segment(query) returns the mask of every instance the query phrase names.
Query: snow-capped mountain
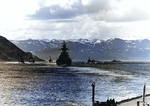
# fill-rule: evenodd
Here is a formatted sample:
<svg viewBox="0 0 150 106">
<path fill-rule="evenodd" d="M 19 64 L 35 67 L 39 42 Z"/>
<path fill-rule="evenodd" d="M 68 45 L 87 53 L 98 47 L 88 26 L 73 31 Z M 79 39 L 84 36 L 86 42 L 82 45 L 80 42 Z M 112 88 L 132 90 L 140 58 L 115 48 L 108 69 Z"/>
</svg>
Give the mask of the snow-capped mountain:
<svg viewBox="0 0 150 106">
<path fill-rule="evenodd" d="M 69 53 L 71 58 L 74 60 L 86 60 L 90 57 L 91 59 L 100 60 L 110 60 L 114 59 L 123 60 L 146 60 L 150 60 L 150 40 L 146 39 L 142 40 L 124 40 L 117 38 L 113 39 L 103 40 L 95 39 L 91 40 L 85 39 L 76 39 L 66 40 L 67 47 L 70 49 Z M 41 58 L 48 60 L 50 57 L 55 60 L 57 59 L 61 52 L 60 49 L 62 45 L 63 41 L 64 40 L 55 40 L 57 39 L 49 40 L 46 39 L 42 40 L 38 40 L 28 39 L 28 40 L 10 41 L 26 52 L 30 52 L 29 51 L 33 53 Z"/>
</svg>

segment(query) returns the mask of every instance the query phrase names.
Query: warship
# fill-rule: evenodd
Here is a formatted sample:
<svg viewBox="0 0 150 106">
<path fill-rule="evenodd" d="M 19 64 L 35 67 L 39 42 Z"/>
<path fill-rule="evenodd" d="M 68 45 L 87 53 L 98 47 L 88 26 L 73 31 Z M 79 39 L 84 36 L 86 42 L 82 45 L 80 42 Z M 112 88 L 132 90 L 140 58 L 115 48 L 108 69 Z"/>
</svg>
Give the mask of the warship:
<svg viewBox="0 0 150 106">
<path fill-rule="evenodd" d="M 63 41 L 63 45 L 61 49 L 62 51 L 59 57 L 56 61 L 56 64 L 59 66 L 71 66 L 72 62 L 71 58 L 70 58 L 68 53 L 67 50 L 71 50 L 66 47 L 66 43 L 67 42 Z"/>
</svg>

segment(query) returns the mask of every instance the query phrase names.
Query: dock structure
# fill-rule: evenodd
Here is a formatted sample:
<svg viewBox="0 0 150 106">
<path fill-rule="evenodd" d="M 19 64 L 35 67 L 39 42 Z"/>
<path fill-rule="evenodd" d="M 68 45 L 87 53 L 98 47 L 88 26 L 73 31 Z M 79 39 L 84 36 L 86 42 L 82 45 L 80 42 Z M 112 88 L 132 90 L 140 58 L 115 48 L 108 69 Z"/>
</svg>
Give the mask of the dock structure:
<svg viewBox="0 0 150 106">
<path fill-rule="evenodd" d="M 143 100 L 144 101 L 137 101 L 137 106 L 150 106 L 150 105 L 146 103 L 145 99 L 146 95 L 145 92 L 146 94 L 146 84 L 144 84 L 143 91 L 143 98 L 142 96 Z"/>
<path fill-rule="evenodd" d="M 145 83 L 143 88 L 143 95 L 132 98 L 131 99 L 122 100 L 123 101 L 117 102 L 117 106 L 150 106 L 150 101 L 148 101 L 148 100 L 150 100 L 150 94 L 146 94 L 146 84 Z M 146 101 L 147 100 L 147 101 Z"/>
<path fill-rule="evenodd" d="M 133 98 L 125 100 L 119 101 L 121 102 L 116 102 L 115 99 L 108 99 L 106 100 L 108 101 L 104 102 L 95 101 L 95 82 L 93 82 L 91 86 L 92 86 L 92 106 L 150 106 L 150 104 L 146 103 L 146 98 L 145 100 L 146 96 L 149 96 L 150 99 L 150 94 L 148 95 L 146 95 L 146 84 L 144 84 L 143 90 L 143 94 L 144 95 Z M 142 101 L 138 100 L 141 98 L 142 98 Z"/>
<path fill-rule="evenodd" d="M 102 102 L 96 101 L 95 103 L 95 82 L 93 82 L 91 86 L 92 86 L 92 106 L 117 106 L 117 104 L 114 99 L 107 99 L 107 101 L 106 102 Z"/>
</svg>

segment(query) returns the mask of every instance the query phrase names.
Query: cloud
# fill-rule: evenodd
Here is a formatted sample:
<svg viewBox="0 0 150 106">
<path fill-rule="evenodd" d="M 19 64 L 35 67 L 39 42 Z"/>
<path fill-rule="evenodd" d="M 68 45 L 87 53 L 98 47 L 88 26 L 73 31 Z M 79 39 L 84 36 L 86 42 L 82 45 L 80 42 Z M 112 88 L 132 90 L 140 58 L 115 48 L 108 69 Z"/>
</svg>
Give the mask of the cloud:
<svg viewBox="0 0 150 106">
<path fill-rule="evenodd" d="M 150 1 L 148 0 L 93 0 L 87 0 L 90 1 L 86 3 L 82 3 L 82 0 L 69 0 L 69 2 L 62 5 L 56 3 L 52 5 L 45 4 L 47 1 L 43 3 L 39 7 L 35 12 L 35 13 L 28 15 L 28 20 L 25 20 L 23 25 L 22 23 L 20 24 L 24 27 L 18 27 L 21 29 L 15 30 L 11 30 L 10 35 L 13 35 L 14 39 L 25 39 L 29 38 L 38 39 L 78 39 L 82 38 L 91 39 L 106 39 L 113 38 L 134 39 L 138 39 L 142 37 L 145 38 L 149 38 L 149 36 L 150 30 L 148 29 L 150 26 L 150 12 L 146 10 L 150 9 L 149 5 Z"/>
<path fill-rule="evenodd" d="M 90 14 L 97 13 L 100 11 L 102 12 L 107 11 L 110 9 L 111 9 L 109 4 L 109 0 L 104 0 L 106 1 L 102 0 L 98 1 L 99 0 L 94 0 L 88 4 L 87 5 L 83 5 L 82 0 L 76 0 L 72 2 L 71 1 L 65 5 L 61 6 L 59 4 L 55 5 L 47 6 L 41 6 L 41 8 L 34 13 L 36 14 L 30 15 L 27 16 L 31 18 L 32 19 L 44 20 L 51 19 L 67 19 L 72 18 L 86 14 Z"/>
<path fill-rule="evenodd" d="M 120 0 L 119 2 L 116 0 L 109 0 L 109 4 L 110 8 L 109 10 L 101 11 L 99 11 L 99 12 L 95 14 L 95 18 L 94 16 L 93 19 L 98 21 L 103 20 L 110 22 L 128 22 L 139 21 L 146 20 L 150 19 L 150 12 L 146 10 L 150 9 L 149 8 L 149 7 L 150 6 L 146 5 L 150 3 L 150 1 L 146 0 L 135 0 L 137 1 L 133 0 L 132 1 L 126 0 Z"/>
<path fill-rule="evenodd" d="M 50 19 L 67 19 L 78 16 L 79 15 L 80 15 L 84 14 L 83 9 L 84 11 L 84 6 L 82 4 L 80 0 L 69 4 L 67 4 L 63 7 L 59 5 L 46 6 L 42 6 L 40 9 L 35 12 L 36 13 L 32 15 L 28 15 L 30 18 L 37 19 L 45 20 Z"/>
<path fill-rule="evenodd" d="M 94 20 L 97 21 L 105 21 L 114 22 L 112 21 L 118 22 L 137 21 L 146 20 L 150 18 L 150 12 L 148 11 L 149 7 L 150 6 L 146 5 L 150 3 L 150 1 L 146 0 L 132 0 L 134 1 L 126 0 L 92 0 L 88 3 L 90 4 L 83 5 L 82 0 L 76 0 L 72 2 L 71 1 L 65 5 L 61 6 L 59 4 L 55 5 L 47 6 L 41 6 L 41 8 L 34 13 L 36 14 L 31 15 L 27 15 L 32 19 L 46 20 L 49 19 L 67 19 L 74 18 L 78 16 L 84 15 L 86 14 Z"/>
</svg>

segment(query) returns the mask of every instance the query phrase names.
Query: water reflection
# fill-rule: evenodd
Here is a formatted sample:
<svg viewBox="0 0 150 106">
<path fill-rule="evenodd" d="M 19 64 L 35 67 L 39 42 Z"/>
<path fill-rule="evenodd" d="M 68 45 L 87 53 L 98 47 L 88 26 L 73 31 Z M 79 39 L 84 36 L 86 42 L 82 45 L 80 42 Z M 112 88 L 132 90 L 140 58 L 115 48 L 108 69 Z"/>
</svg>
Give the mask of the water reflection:
<svg viewBox="0 0 150 106">
<path fill-rule="evenodd" d="M 30 71 L 31 72 L 19 71 L 6 71 L 8 72 L 2 71 L 0 74 L 0 80 L 1 82 L 0 87 L 1 87 L 0 91 L 1 97 L 0 95 L 1 100 L 0 105 L 6 105 L 10 106 L 11 105 L 15 105 L 19 106 L 19 105 L 23 106 L 22 105 L 28 106 L 26 105 L 40 105 L 38 106 L 47 105 L 55 106 L 58 105 L 66 105 L 71 103 L 75 104 L 79 104 L 77 102 L 86 102 L 86 97 L 84 93 L 85 93 L 85 88 L 83 88 L 90 85 L 88 85 L 82 86 L 82 82 L 84 82 L 79 76 L 73 73 L 69 72 L 67 68 L 56 68 L 53 72 L 49 71 L 51 72 L 42 73 L 38 72 L 38 73 Z M 85 98 L 85 101 L 81 100 L 80 98 Z"/>
<path fill-rule="evenodd" d="M 45 105 L 52 106 L 75 106 L 73 105 L 82 106 L 91 106 L 92 102 L 91 103 L 92 90 L 91 92 L 92 87 L 91 86 L 92 82 L 96 82 L 95 91 L 96 89 L 96 96 L 95 100 L 101 101 L 105 101 L 108 97 L 111 98 L 115 98 L 117 101 L 132 97 L 138 96 L 142 94 L 143 82 L 147 84 L 147 89 L 150 89 L 149 85 L 150 75 L 150 65 L 148 64 L 137 65 L 135 64 L 129 65 L 116 66 L 112 66 L 116 68 L 110 70 L 106 69 L 102 69 L 86 67 L 76 67 L 60 68 L 40 67 L 34 68 L 29 71 L 23 70 L 17 71 L 0 71 L 0 105 L 11 106 L 9 105 L 18 106 L 34 106 L 32 105 L 41 106 Z"/>
</svg>

